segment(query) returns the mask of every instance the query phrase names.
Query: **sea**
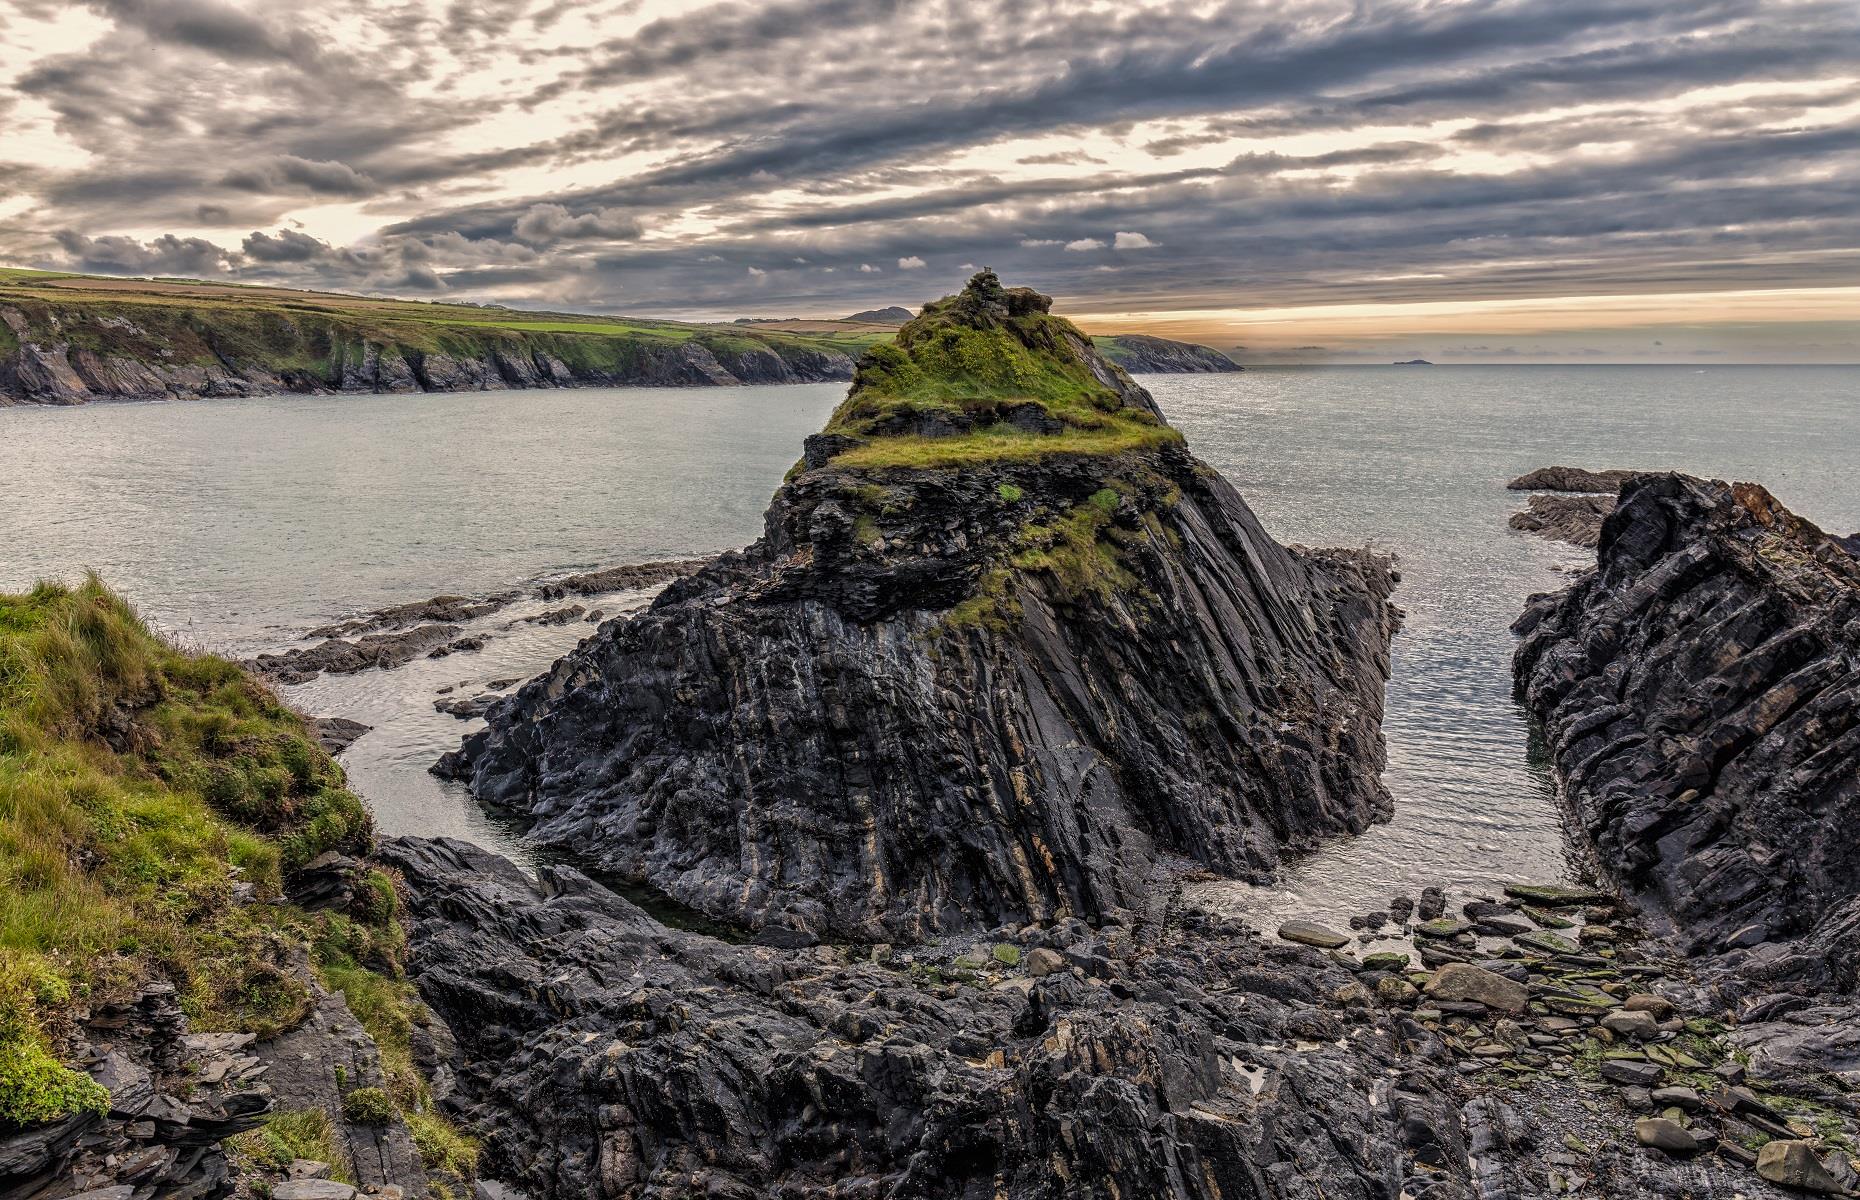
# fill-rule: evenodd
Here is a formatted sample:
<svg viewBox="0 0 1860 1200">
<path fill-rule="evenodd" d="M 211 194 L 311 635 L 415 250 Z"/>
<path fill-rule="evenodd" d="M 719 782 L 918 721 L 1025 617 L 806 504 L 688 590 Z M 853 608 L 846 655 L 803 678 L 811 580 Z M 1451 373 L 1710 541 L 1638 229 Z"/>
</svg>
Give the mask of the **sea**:
<svg viewBox="0 0 1860 1200">
<path fill-rule="evenodd" d="M 96 570 L 157 628 L 184 644 L 240 657 L 297 644 L 307 629 L 351 614 L 439 594 L 483 595 L 598 566 L 706 554 L 752 542 L 771 492 L 844 393 L 844 384 L 704 389 L 590 389 L 384 396 L 287 397 L 0 409 L 0 591 Z M 1368 546 L 1398 559 L 1403 626 L 1395 644 L 1385 726 L 1393 820 L 1294 859 L 1276 885 L 1197 884 L 1198 902 L 1266 925 L 1294 916 L 1337 922 L 1433 884 L 1464 895 L 1489 894 L 1507 881 L 1567 878 L 1573 870 L 1547 765 L 1510 687 L 1511 624 L 1531 594 L 1559 588 L 1593 561 L 1590 552 L 1509 531 L 1506 518 L 1524 503 L 1505 481 L 1542 464 L 1664 469 L 1765 484 L 1796 512 L 1839 534 L 1860 529 L 1860 366 L 1592 366 L 1276 367 L 1226 375 L 1140 377 L 1198 456 L 1229 477 L 1276 538 L 1310 546 Z M 353 717 L 375 727 L 342 757 L 384 833 L 452 834 L 528 861 L 520 834 L 425 768 L 478 724 L 435 711 L 433 701 L 541 672 L 594 626 L 525 622 L 548 606 L 524 601 L 474 624 L 485 650 L 284 689 L 307 713 Z M 591 600 L 608 617 L 649 602 L 643 590 Z"/>
</svg>

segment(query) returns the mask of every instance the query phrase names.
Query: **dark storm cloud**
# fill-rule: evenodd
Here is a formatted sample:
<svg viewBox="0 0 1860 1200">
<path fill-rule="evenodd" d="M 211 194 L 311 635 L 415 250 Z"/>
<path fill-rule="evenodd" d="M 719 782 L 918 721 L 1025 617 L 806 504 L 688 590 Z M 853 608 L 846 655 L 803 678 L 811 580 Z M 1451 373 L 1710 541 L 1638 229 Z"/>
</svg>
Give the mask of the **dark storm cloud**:
<svg viewBox="0 0 1860 1200">
<path fill-rule="evenodd" d="M 484 294 L 565 308 L 840 310 L 847 301 L 919 301 L 983 261 L 1083 304 L 1172 307 L 1824 284 L 1850 272 L 1860 237 L 1860 124 L 1840 109 L 1860 102 L 1860 17 L 1851 3 L 1634 0 L 1259 3 L 1026 4 L 1020 0 L 739 0 L 696 6 L 475 0 L 308 6 L 276 0 L 96 0 L 115 30 L 93 44 L 34 59 L 0 100 L 10 123 L 47 111 L 57 134 L 90 155 L 67 163 L 0 163 L 0 180 L 35 197 L 31 216 L 0 230 L 0 256 L 101 270 L 221 273 L 315 285 Z M 290 226 L 322 205 L 376 218 L 366 237 Z M 0 50 L 6 10 L 55 14 L 57 6 L 0 0 Z M 1671 103 L 1696 88 L 1734 86 L 1708 103 Z"/>
</svg>

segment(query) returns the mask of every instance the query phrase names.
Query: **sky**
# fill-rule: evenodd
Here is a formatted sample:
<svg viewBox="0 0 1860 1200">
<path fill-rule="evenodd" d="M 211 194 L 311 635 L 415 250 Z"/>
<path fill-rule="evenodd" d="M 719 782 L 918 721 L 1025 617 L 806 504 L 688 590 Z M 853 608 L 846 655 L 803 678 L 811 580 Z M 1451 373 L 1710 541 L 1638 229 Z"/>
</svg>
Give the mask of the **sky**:
<svg viewBox="0 0 1860 1200">
<path fill-rule="evenodd" d="M 0 263 L 126 275 L 177 275 L 538 308 L 692 318 L 835 315 L 945 295 L 980 265 L 1046 292 L 1089 329 L 1151 332 L 1214 344 L 1245 361 L 1860 362 L 1860 4 L 1853 0 L 1152 0 L 698 0 L 0 0 Z"/>
</svg>

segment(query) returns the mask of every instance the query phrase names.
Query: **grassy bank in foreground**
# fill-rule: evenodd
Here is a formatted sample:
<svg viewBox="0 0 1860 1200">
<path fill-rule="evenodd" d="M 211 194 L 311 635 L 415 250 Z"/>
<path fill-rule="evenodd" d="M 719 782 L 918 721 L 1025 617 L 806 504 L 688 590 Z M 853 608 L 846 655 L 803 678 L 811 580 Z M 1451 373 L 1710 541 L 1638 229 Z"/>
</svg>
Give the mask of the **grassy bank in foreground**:
<svg viewBox="0 0 1860 1200">
<path fill-rule="evenodd" d="M 152 634 L 124 602 L 93 577 L 74 589 L 46 583 L 23 595 L 0 595 L 0 1128 L 36 1124 L 103 1104 L 101 1088 L 59 1061 L 74 1049 L 80 1012 L 131 997 L 151 979 L 171 981 L 194 1030 L 276 1033 L 302 1020 L 313 996 L 296 963 L 307 958 L 323 985 L 342 992 L 382 1049 L 397 1104 L 420 1110 L 425 1091 L 405 1050 L 410 1023 L 423 1017 L 399 973 L 403 942 L 391 880 L 371 871 L 347 911 L 305 911 L 285 899 L 291 874 L 327 850 L 366 854 L 373 833 L 367 812 L 299 717 L 234 662 L 182 652 Z M 442 1154 L 449 1129 L 428 1138 Z"/>
</svg>

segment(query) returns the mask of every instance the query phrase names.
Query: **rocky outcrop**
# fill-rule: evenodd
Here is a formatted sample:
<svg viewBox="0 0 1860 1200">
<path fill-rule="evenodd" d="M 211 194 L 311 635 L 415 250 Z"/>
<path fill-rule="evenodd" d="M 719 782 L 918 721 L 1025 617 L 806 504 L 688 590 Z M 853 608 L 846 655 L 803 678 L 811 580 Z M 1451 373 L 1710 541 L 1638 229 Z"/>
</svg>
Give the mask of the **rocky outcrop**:
<svg viewBox="0 0 1860 1200">
<path fill-rule="evenodd" d="M 490 724 L 440 765 L 483 799 L 530 820 L 530 837 L 772 939 L 914 940 L 944 931 L 1154 908 L 1183 863 L 1254 880 L 1270 877 L 1283 850 L 1387 817 L 1379 724 L 1393 618 L 1388 564 L 1364 553 L 1291 550 L 1271 540 L 1231 486 L 1184 450 L 1147 395 L 1028 290 L 980 300 L 975 284 L 901 332 L 896 354 L 870 357 L 847 403 L 770 505 L 761 541 L 669 586 L 643 614 L 612 624 L 486 715 Z M 923 382 L 956 342 L 968 363 L 1012 362 L 1056 396 L 1046 403 L 998 402 L 971 379 Z M 926 406 L 891 391 L 900 380 L 976 397 Z M 961 466 L 925 466 L 947 446 L 960 447 Z"/>
<path fill-rule="evenodd" d="M 247 1052 L 254 1038 L 248 1034 L 198 1034 L 191 1032 L 171 984 L 150 983 L 126 1003 L 101 1005 L 81 1023 L 80 1063 L 109 1096 L 104 1114 L 82 1113 L 53 1124 L 15 1132 L 0 1122 L 0 1195 L 13 1196 L 121 1195 L 220 1196 L 232 1191 L 234 1170 L 220 1142 L 262 1123 L 275 1106 L 261 1059 Z"/>
<path fill-rule="evenodd" d="M 1729 954 L 1750 974 L 1852 988 L 1860 955 L 1860 865 L 1851 833 L 1860 817 L 1860 561 L 1839 542 L 1789 512 L 1763 488 L 1665 474 L 1632 478 L 1601 532 L 1597 570 L 1562 593 L 1535 598 L 1515 627 L 1522 639 L 1514 662 L 1518 695 L 1542 723 L 1576 832 L 1602 869 L 1694 953 Z"/>
<path fill-rule="evenodd" d="M 1516 491 L 1531 491 L 1616 494 L 1624 482 L 1644 472 L 1618 469 L 1597 471 L 1579 467 L 1554 465 L 1535 469 L 1510 481 L 1506 488 Z"/>
<path fill-rule="evenodd" d="M 1462 1200 L 1468 1168 L 1444 1065 L 1424 1059 L 1429 1036 L 1401 1013 L 1353 1004 L 1349 971 L 1304 949 L 1266 945 L 1238 923 L 1090 928 L 1075 919 L 972 948 L 787 950 L 730 944 L 661 926 L 622 898 L 570 869 L 543 867 L 535 879 L 466 843 L 401 839 L 382 848 L 405 882 L 415 983 L 458 1038 L 452 1108 L 484 1139 L 484 1172 L 539 1200 L 690 1197 L 1141 1197 L 1163 1200 L 1247 1196 Z"/>
<path fill-rule="evenodd" d="M 1597 546 L 1603 521 L 1615 507 L 1616 495 L 1623 483 L 1640 473 L 1618 469 L 1599 471 L 1567 466 L 1541 467 L 1509 481 L 1508 490 L 1547 493 L 1530 496 L 1526 509 L 1512 515 L 1508 527 L 1588 549 Z"/>
<path fill-rule="evenodd" d="M 1593 548 L 1598 544 L 1603 522 L 1616 505 L 1613 495 L 1591 494 L 1539 494 L 1530 496 L 1527 509 L 1513 514 L 1509 520 L 1509 527 L 1515 531 L 1533 533 L 1546 538 L 1586 548 Z"/>
<path fill-rule="evenodd" d="M 1134 374 L 1217 373 L 1243 371 L 1243 367 L 1221 352 L 1210 347 L 1145 335 L 1121 334 L 1097 338 L 1105 355 L 1123 369 Z"/>
<path fill-rule="evenodd" d="M 306 682 L 320 673 L 349 674 L 374 668 L 389 669 L 407 664 L 418 656 L 441 657 L 451 652 L 481 648 L 483 639 L 464 635 L 461 626 L 445 624 L 424 624 L 399 632 L 371 633 L 349 640 L 332 636 L 312 646 L 296 648 L 280 654 L 260 654 L 246 664 L 249 668 L 276 681 L 289 684 Z"/>
</svg>

